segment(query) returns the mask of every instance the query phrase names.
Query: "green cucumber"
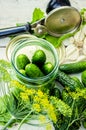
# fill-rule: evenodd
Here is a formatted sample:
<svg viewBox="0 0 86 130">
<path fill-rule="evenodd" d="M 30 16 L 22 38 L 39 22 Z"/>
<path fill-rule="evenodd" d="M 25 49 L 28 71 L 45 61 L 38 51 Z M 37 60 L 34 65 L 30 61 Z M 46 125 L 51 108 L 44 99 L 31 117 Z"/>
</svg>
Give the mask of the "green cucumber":
<svg viewBox="0 0 86 130">
<path fill-rule="evenodd" d="M 76 81 L 74 81 L 76 80 L 72 78 L 72 77 L 65 73 L 59 70 L 58 71 L 56 79 L 63 87 L 69 87 L 71 91 L 75 91 L 77 87 L 78 88 L 83 88 L 81 84 L 81 87 L 80 84 Z"/>
<path fill-rule="evenodd" d="M 19 71 L 22 75 L 27 76 L 26 73 L 24 69 L 20 69 Z"/>
<path fill-rule="evenodd" d="M 35 51 L 34 55 L 32 57 L 32 63 L 35 64 L 40 67 L 45 63 L 46 59 L 46 55 L 44 51 L 40 49 L 36 51 Z"/>
<path fill-rule="evenodd" d="M 44 76 L 44 75 L 39 68 L 39 67 L 34 64 L 30 63 L 31 64 L 27 64 L 25 68 L 25 71 L 28 77 L 33 78 L 41 77 Z"/>
<path fill-rule="evenodd" d="M 59 69 L 64 72 L 68 74 L 77 73 L 79 73 L 85 70 L 86 70 L 86 61 L 80 61 L 78 62 L 66 64 L 63 64 L 59 66 Z"/>
<path fill-rule="evenodd" d="M 80 81 L 78 77 L 74 76 L 72 78 L 77 82 L 80 87 L 80 88 L 84 88 L 84 86 L 82 82 Z"/>
<path fill-rule="evenodd" d="M 70 96 L 68 92 L 64 89 L 63 88 L 62 95 L 62 100 L 67 104 L 68 104 L 70 107 L 73 101 L 72 97 Z"/>
<path fill-rule="evenodd" d="M 55 87 L 54 87 L 50 89 L 50 95 L 53 96 L 58 97 L 56 98 L 61 98 L 61 93 L 59 88 Z M 58 85 L 58 87 L 59 87 L 59 86 Z"/>
<path fill-rule="evenodd" d="M 51 62 L 47 62 L 42 66 L 42 70 L 45 75 L 49 74 L 54 68 L 53 64 Z"/>
<path fill-rule="evenodd" d="M 25 69 L 25 67 L 29 62 L 30 64 L 30 61 L 28 57 L 24 54 L 19 54 L 16 58 L 16 65 L 18 69 Z"/>
</svg>

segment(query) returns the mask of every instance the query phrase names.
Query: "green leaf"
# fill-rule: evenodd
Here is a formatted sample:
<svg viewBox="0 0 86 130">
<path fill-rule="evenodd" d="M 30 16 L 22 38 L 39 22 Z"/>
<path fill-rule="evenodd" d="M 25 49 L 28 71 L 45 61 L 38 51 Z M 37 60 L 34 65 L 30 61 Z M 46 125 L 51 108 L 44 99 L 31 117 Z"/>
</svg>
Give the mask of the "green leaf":
<svg viewBox="0 0 86 130">
<path fill-rule="evenodd" d="M 45 39 L 51 43 L 54 47 L 57 47 L 58 45 L 58 40 L 59 38 L 49 35 L 47 35 L 46 34 Z"/>
<path fill-rule="evenodd" d="M 11 117 L 10 113 L 9 112 L 5 112 L 7 113 L 0 114 L 0 124 L 3 124 L 9 121 Z"/>
<path fill-rule="evenodd" d="M 44 17 L 45 17 L 44 14 L 44 12 L 39 8 L 35 8 L 33 12 L 32 18 L 32 22 L 30 23 L 33 23 L 39 20 Z"/>
<path fill-rule="evenodd" d="M 86 8 L 82 8 L 84 9 L 81 9 L 80 13 L 82 18 L 82 23 L 83 25 L 86 24 Z"/>
<path fill-rule="evenodd" d="M 0 98 L 0 115 L 3 113 L 7 112 L 5 111 L 7 110 L 5 105 L 3 101 L 3 98 Z"/>
<path fill-rule="evenodd" d="M 9 82 L 11 79 L 10 75 L 6 69 L 4 67 L 0 66 L 0 81 L 2 81 Z"/>
<path fill-rule="evenodd" d="M 11 68 L 11 66 L 10 62 L 8 62 L 5 60 L 1 59 L 0 62 L 0 66 L 3 66 L 5 68 Z"/>
<path fill-rule="evenodd" d="M 6 99 L 4 101 L 6 105 L 7 109 L 10 113 L 14 115 L 15 114 L 16 106 L 17 108 L 17 103 L 15 98 L 10 92 L 10 95 L 5 95 L 4 99 Z"/>
<path fill-rule="evenodd" d="M 7 60 L 0 59 L 0 81 L 10 82 L 8 81 L 10 81 L 12 76 L 11 76 L 13 72 L 13 70 L 10 62 L 6 61 Z"/>
</svg>

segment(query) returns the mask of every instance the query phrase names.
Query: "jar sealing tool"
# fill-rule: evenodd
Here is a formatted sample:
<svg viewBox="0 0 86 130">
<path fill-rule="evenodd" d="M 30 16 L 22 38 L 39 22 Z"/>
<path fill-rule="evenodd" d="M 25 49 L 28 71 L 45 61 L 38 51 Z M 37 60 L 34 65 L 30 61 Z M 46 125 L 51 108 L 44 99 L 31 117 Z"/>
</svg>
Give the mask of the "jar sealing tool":
<svg viewBox="0 0 86 130">
<path fill-rule="evenodd" d="M 47 33 L 53 36 L 58 37 L 63 35 L 67 33 L 73 32 L 77 30 L 81 24 L 82 18 L 81 20 L 81 16 L 79 12 L 76 8 L 68 6 L 64 6 L 54 9 L 49 13 L 48 14 L 45 18 L 41 19 L 38 21 L 32 24 L 28 23 L 25 25 L 17 27 L 12 27 L 4 29 L 1 29 L 0 32 L 0 37 L 7 36 L 15 34 L 27 32 L 32 33 L 33 33 L 34 31 L 35 35 L 39 36 L 44 34 Z"/>
</svg>

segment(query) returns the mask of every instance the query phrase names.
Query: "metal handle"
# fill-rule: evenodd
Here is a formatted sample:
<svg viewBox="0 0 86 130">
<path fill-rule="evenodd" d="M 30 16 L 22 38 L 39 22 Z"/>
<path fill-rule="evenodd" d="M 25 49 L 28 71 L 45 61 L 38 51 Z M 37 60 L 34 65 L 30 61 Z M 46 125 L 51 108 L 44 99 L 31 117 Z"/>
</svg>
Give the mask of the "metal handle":
<svg viewBox="0 0 86 130">
<path fill-rule="evenodd" d="M 0 29 L 0 37 L 6 37 L 7 36 L 16 34 L 26 32 L 31 32 L 31 25 L 28 23 L 25 25 L 17 27 L 13 27 L 2 29 Z"/>
</svg>

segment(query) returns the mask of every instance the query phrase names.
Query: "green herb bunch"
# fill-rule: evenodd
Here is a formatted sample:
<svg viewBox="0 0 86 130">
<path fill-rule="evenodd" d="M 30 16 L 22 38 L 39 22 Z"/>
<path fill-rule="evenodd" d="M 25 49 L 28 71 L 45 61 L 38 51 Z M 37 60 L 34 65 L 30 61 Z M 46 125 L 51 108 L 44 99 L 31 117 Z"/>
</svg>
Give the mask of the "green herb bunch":
<svg viewBox="0 0 86 130">
<path fill-rule="evenodd" d="M 2 99 L 5 105 L 6 110 L 5 112 L 7 111 L 9 113 L 9 117 L 7 122 L 3 128 L 3 130 L 4 130 L 9 126 L 14 123 L 18 123 L 19 122 L 20 124 L 18 129 L 20 129 L 22 124 L 25 122 L 29 122 L 29 121 L 34 119 L 35 118 L 41 121 L 42 120 L 45 119 L 39 124 L 43 123 L 47 123 L 47 119 L 54 122 L 55 124 L 57 120 L 56 115 L 55 109 L 53 105 L 52 105 L 48 99 L 48 96 L 45 94 L 40 90 L 29 89 L 24 86 L 17 81 L 14 80 L 10 82 L 9 89 L 10 89 L 9 93 L 3 96 Z M 42 116 L 42 119 L 41 118 Z"/>
<path fill-rule="evenodd" d="M 71 117 L 72 112 L 70 107 L 62 101 L 53 96 L 50 96 L 38 89 L 38 90 L 31 89 L 27 88 L 23 85 L 18 82 L 19 81 L 13 80 L 10 83 L 9 87 L 10 91 L 8 95 L 7 93 L 3 98 L 4 104 L 5 102 L 6 109 L 9 114 L 9 119 L 5 126 L 4 126 L 3 130 L 4 130 L 11 124 L 19 122 L 20 124 L 19 128 L 20 130 L 21 126 L 24 122 L 28 122 L 36 117 L 40 122 L 41 120 L 40 121 L 41 118 L 39 117 L 43 117 L 41 124 L 42 123 L 46 123 L 48 119 L 54 123 L 55 124 L 57 123 L 60 115 L 63 114 L 64 116 Z M 44 118 L 44 122 L 43 120 Z"/>
<path fill-rule="evenodd" d="M 37 90 L 30 88 L 28 88 L 20 83 L 16 80 L 11 78 L 12 76 L 13 75 L 9 74 L 11 68 L 11 72 L 12 70 L 12 69 L 10 65 L 11 64 L 7 62 L 3 60 L 1 62 L 0 60 L 1 66 L 1 67 L 0 71 L 4 73 L 1 73 L 2 79 L 0 82 L 0 88 L 1 92 L 0 96 L 0 124 L 2 124 L 5 126 L 1 129 L 4 130 L 6 130 L 10 125 L 10 127 L 17 123 L 18 125 L 19 123 L 19 128 L 17 129 L 20 129 L 22 124 L 24 123 L 28 123 L 30 121 L 34 119 L 38 119 L 40 124 L 47 123 L 47 121 L 49 122 L 53 122 L 55 125 L 59 120 L 59 119 L 62 115 L 65 117 L 71 117 L 72 113 L 72 111 L 69 105 L 68 105 L 60 99 L 54 96 L 51 96 L 45 92 L 39 89 Z M 4 63 L 4 66 L 2 70 L 2 67 L 2 63 Z M 9 67 L 7 65 L 8 63 Z M 50 126 L 49 129 L 50 130 Z"/>
<path fill-rule="evenodd" d="M 63 119 L 59 127 L 58 126 L 58 130 L 62 129 L 65 130 L 73 130 L 71 129 L 75 130 L 79 129 L 79 128 L 84 120 L 86 120 L 86 88 L 81 89 L 79 88 L 76 89 L 76 91 L 72 91 L 72 92 L 68 89 L 65 88 L 62 93 L 62 100 L 71 107 L 72 111 L 72 116 L 68 118 L 64 117 L 66 118 L 63 117 Z"/>
</svg>

